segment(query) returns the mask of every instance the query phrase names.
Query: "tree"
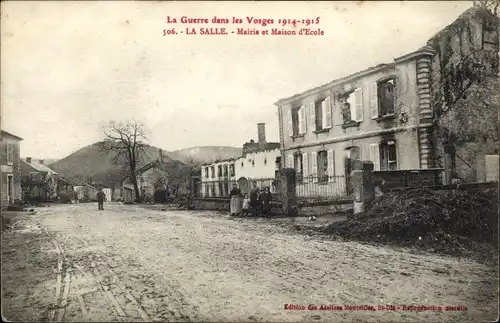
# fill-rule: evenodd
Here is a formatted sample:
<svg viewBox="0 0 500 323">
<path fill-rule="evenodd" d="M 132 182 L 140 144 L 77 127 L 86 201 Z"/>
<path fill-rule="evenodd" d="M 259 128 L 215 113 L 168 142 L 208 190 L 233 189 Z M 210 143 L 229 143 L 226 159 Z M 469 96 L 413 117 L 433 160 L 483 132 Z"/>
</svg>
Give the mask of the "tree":
<svg viewBox="0 0 500 323">
<path fill-rule="evenodd" d="M 140 157 L 147 145 L 148 135 L 147 131 L 144 125 L 137 121 L 136 120 L 120 122 L 110 121 L 107 126 L 103 128 L 103 133 L 106 137 L 106 139 L 99 143 L 99 147 L 102 152 L 110 152 L 114 154 L 112 162 L 116 165 L 125 167 L 128 173 L 130 180 L 134 187 L 135 196 L 136 202 L 140 202 L 141 195 L 138 186 L 136 172 Z"/>
<path fill-rule="evenodd" d="M 491 12 L 496 15 L 498 15 L 498 10 L 500 2 L 499 0 L 481 0 L 477 1 L 473 1 L 473 5 L 476 7 L 483 7 L 487 9 Z"/>
</svg>

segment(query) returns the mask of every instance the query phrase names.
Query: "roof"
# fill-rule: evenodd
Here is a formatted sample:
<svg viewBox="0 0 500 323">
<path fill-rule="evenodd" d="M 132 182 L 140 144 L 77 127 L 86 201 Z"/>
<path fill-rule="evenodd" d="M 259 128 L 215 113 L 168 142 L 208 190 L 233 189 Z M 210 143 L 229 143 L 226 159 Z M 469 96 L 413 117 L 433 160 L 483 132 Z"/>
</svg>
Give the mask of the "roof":
<svg viewBox="0 0 500 323">
<path fill-rule="evenodd" d="M 13 134 L 3 130 L 1 130 L 1 135 L 4 136 L 8 136 L 18 140 L 22 140 L 24 139 Z"/>
<path fill-rule="evenodd" d="M 337 79 L 325 84 L 307 90 L 289 97 L 283 98 L 278 100 L 275 104 L 277 106 L 289 103 L 289 102 L 300 99 L 327 89 L 365 76 L 371 74 L 390 68 L 394 67 L 396 63 L 403 62 L 422 55 L 434 55 L 435 51 L 429 46 L 425 46 L 417 50 L 408 54 L 395 58 L 393 62 L 383 64 L 379 64 L 341 78 Z"/>
<path fill-rule="evenodd" d="M 23 160 L 20 161 L 29 166 L 35 170 L 39 172 L 46 172 L 48 173 L 57 175 L 58 173 L 53 170 L 45 165 L 40 163 L 39 161 L 33 160 L 29 163 L 27 161 Z"/>
<path fill-rule="evenodd" d="M 156 167 L 166 171 L 173 168 L 185 166 L 182 162 L 175 160 L 169 160 L 161 162 L 161 157 L 154 160 L 143 166 L 137 170 L 136 171 L 136 175 L 138 175 L 142 174 L 151 169 Z M 120 181 L 123 181 L 130 177 L 127 175 Z"/>
</svg>

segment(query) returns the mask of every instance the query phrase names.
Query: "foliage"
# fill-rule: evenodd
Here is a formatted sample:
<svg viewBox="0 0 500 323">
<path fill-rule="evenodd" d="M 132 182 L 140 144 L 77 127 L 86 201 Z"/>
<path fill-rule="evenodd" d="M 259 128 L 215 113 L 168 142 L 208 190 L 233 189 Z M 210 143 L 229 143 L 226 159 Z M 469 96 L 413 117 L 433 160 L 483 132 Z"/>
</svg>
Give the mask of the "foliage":
<svg viewBox="0 0 500 323">
<path fill-rule="evenodd" d="M 28 200 L 32 198 L 33 190 L 38 189 L 43 196 L 39 196 L 44 199 L 46 196 L 51 197 L 56 194 L 56 189 L 55 180 L 46 172 L 40 172 L 22 176 L 21 181 L 21 186 L 23 195 L 25 200 Z"/>
</svg>

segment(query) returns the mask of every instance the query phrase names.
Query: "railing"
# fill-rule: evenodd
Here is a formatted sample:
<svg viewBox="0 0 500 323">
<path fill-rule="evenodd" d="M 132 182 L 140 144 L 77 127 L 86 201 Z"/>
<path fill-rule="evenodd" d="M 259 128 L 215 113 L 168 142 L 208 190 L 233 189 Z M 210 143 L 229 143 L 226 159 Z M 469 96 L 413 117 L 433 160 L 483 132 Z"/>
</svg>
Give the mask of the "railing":
<svg viewBox="0 0 500 323">
<path fill-rule="evenodd" d="M 296 184 L 296 193 L 297 197 L 306 197 L 335 199 L 336 198 L 340 199 L 349 198 L 352 194 L 352 190 L 350 182 L 350 177 L 345 175 L 336 175 L 328 176 L 330 175 L 320 176 L 302 176 L 299 172 L 298 174 Z"/>
</svg>

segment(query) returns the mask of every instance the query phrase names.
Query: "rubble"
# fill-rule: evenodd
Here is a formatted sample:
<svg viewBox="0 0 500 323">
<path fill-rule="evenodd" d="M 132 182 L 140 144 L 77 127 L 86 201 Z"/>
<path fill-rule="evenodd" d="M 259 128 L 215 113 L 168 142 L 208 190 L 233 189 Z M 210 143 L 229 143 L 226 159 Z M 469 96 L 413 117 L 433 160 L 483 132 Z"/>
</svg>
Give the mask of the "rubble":
<svg viewBox="0 0 500 323">
<path fill-rule="evenodd" d="M 322 228 L 323 233 L 339 236 L 345 239 L 415 247 L 429 251 L 456 255 L 475 254 L 485 256 L 490 255 L 498 247 L 498 191 L 496 187 L 487 189 L 477 189 L 442 191 L 437 191 L 422 189 L 395 192 L 376 198 L 368 212 L 349 217 L 347 220 L 334 223 Z"/>
</svg>

